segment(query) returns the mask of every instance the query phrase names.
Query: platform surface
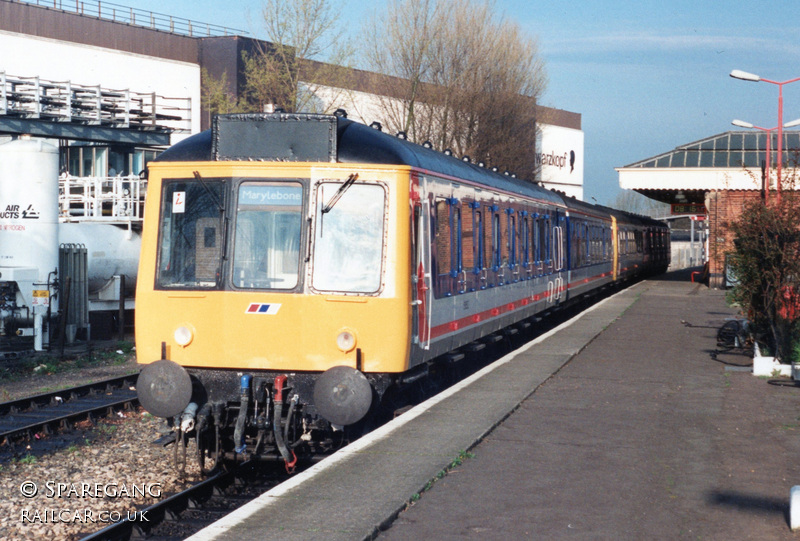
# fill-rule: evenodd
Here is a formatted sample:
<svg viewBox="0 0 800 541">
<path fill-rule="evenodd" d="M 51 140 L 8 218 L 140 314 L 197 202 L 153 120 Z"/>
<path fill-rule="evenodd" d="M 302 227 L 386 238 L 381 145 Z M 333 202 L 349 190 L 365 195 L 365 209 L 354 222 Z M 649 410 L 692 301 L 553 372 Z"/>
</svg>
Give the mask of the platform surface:
<svg viewBox="0 0 800 541">
<path fill-rule="evenodd" d="M 772 385 L 747 373 L 748 358 L 731 352 L 714 356 L 717 329 L 736 312 L 725 304 L 724 293 L 691 282 L 686 280 L 652 279 L 636 285 L 600 303 L 573 322 L 510 354 L 461 384 L 431 400 L 195 535 L 190 539 L 379 540 L 396 541 L 431 539 L 800 539 L 788 529 L 789 491 L 800 479 L 800 388 Z M 443 477 L 439 474 L 466 450 L 471 456 Z"/>
</svg>

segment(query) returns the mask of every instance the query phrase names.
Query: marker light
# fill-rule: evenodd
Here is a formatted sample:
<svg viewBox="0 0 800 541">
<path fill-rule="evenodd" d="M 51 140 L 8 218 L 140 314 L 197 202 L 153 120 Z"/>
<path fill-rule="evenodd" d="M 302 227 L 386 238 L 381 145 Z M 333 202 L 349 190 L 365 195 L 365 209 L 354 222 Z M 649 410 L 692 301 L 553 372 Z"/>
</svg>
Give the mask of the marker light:
<svg viewBox="0 0 800 541">
<path fill-rule="evenodd" d="M 339 349 L 345 353 L 350 351 L 355 348 L 356 343 L 356 339 L 355 334 L 347 330 L 341 332 L 337 337 L 336 342 Z"/>
<path fill-rule="evenodd" d="M 181 326 L 176 329 L 174 333 L 174 339 L 176 343 L 182 347 L 186 347 L 192 342 L 193 338 L 193 333 L 189 328 L 185 326 Z"/>
</svg>

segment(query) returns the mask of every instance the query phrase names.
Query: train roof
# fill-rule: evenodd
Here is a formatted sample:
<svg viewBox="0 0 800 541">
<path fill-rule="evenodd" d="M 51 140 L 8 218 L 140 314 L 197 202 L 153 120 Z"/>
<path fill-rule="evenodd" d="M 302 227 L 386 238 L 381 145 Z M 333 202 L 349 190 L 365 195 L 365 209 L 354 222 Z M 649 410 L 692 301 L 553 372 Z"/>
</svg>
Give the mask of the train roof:
<svg viewBox="0 0 800 541">
<path fill-rule="evenodd" d="M 628 212 L 597 204 L 592 204 L 570 197 L 564 197 L 565 204 L 569 210 L 576 210 L 588 214 L 607 217 L 613 216 L 621 223 L 629 223 L 642 226 L 661 227 L 666 227 L 664 223 L 649 217 Z"/>
<path fill-rule="evenodd" d="M 600 205 L 592 204 L 579 200 L 574 197 L 563 196 L 563 199 L 569 211 L 570 210 L 574 210 L 588 214 L 602 217 L 609 219 L 614 211 L 613 209 Z"/>
<path fill-rule="evenodd" d="M 489 189 L 510 192 L 563 206 L 565 202 L 560 195 L 528 181 L 512 177 L 382 132 L 378 129 L 339 116 L 295 113 L 273 113 L 265 114 L 216 115 L 212 129 L 190 137 L 169 148 L 155 161 L 216 161 L 220 160 L 263 161 L 325 161 L 343 163 L 358 163 L 407 166 L 480 184 Z"/>
</svg>

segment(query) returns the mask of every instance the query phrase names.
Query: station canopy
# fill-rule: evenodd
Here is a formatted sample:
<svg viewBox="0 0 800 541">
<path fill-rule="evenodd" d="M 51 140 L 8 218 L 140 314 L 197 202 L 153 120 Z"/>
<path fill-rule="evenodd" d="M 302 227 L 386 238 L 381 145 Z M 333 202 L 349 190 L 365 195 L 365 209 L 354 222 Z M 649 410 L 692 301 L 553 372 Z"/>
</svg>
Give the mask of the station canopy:
<svg viewBox="0 0 800 541">
<path fill-rule="evenodd" d="M 726 190 L 760 190 L 762 186 L 762 164 L 766 162 L 766 149 L 769 136 L 772 161 L 770 176 L 775 179 L 775 165 L 777 158 L 777 134 L 751 131 L 730 131 L 677 147 L 673 150 L 618 168 L 620 188 L 634 190 L 652 199 L 671 204 L 703 204 L 706 192 Z M 783 169 L 795 168 L 800 162 L 800 131 L 783 131 Z"/>
</svg>

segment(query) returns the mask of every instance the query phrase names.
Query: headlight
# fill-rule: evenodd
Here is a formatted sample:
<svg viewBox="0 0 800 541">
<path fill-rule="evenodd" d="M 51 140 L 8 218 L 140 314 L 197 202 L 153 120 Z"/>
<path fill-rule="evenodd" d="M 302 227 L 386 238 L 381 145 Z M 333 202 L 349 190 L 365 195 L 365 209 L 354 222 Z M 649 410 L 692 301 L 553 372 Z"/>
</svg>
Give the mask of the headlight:
<svg viewBox="0 0 800 541">
<path fill-rule="evenodd" d="M 340 332 L 336 339 L 337 347 L 342 351 L 346 353 L 354 349 L 356 344 L 356 337 L 353 331 L 345 330 Z"/>
<path fill-rule="evenodd" d="M 189 328 L 185 326 L 181 326 L 176 329 L 174 333 L 174 339 L 176 343 L 182 347 L 186 347 L 192 342 L 193 338 L 193 333 Z"/>
</svg>

